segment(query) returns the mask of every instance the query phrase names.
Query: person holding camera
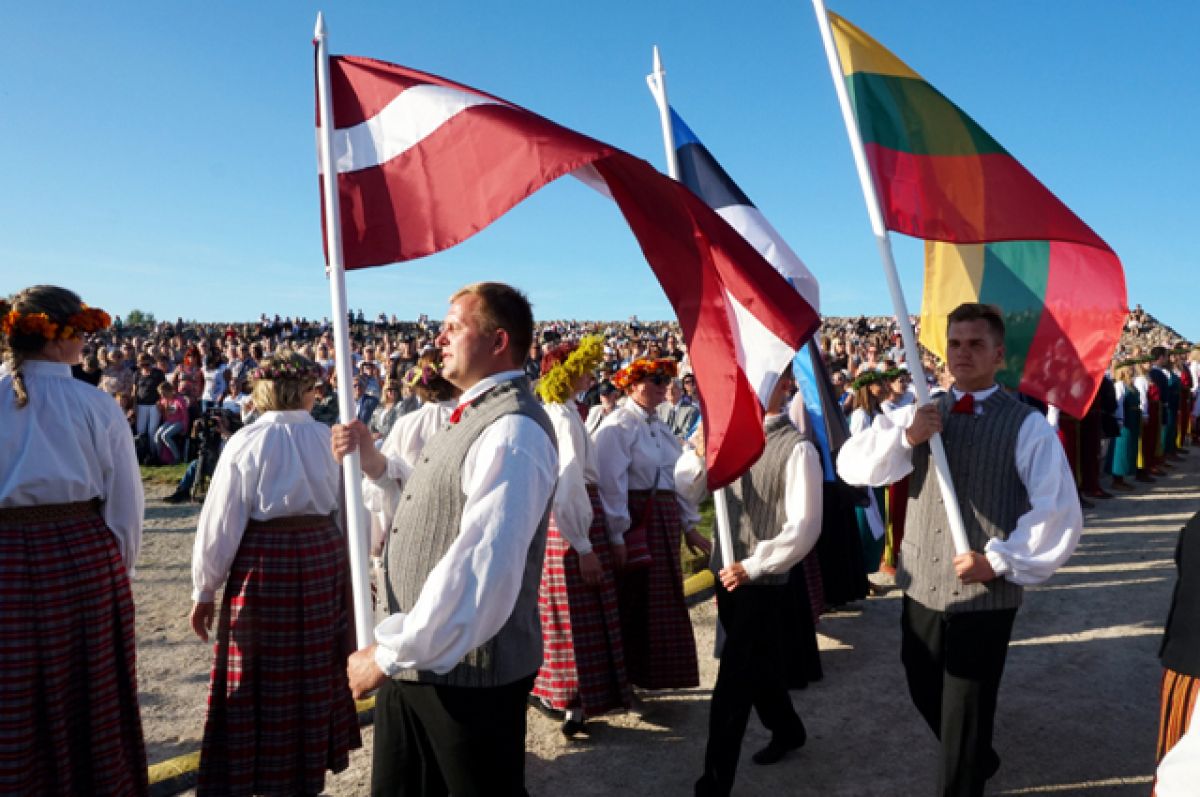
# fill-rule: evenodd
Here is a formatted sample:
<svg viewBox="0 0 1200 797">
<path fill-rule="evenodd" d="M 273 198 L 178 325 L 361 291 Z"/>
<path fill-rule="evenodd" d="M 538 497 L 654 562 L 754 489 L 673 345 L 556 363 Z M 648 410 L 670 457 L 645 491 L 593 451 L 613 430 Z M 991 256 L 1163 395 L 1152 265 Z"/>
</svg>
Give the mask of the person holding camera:
<svg viewBox="0 0 1200 797">
<path fill-rule="evenodd" d="M 339 469 L 330 454 L 330 430 L 310 416 L 322 370 L 315 362 L 283 351 L 254 372 L 254 403 L 263 416 L 231 437 L 217 464 L 197 529 L 192 570 L 194 588 L 191 627 L 206 642 L 216 614 L 215 593 L 224 585 L 200 765 L 198 794 L 284 793 L 315 794 L 323 791 L 325 770 L 340 771 L 347 767 L 349 750 L 360 746 L 357 716 L 343 667 L 349 653 L 348 566 L 344 539 L 334 519 L 339 502 Z"/>
</svg>

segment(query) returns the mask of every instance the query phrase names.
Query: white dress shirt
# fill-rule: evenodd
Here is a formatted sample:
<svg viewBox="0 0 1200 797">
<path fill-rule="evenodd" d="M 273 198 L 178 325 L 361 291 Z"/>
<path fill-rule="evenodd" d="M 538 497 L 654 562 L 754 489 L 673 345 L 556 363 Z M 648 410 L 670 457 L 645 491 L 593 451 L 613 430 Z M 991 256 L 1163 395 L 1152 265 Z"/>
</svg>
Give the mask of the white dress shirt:
<svg viewBox="0 0 1200 797">
<path fill-rule="evenodd" d="M 1035 412 L 1029 415 L 1019 428 L 1015 454 L 1015 465 L 1032 507 L 1020 517 L 1006 540 L 995 538 L 987 542 L 984 552 L 995 574 L 1019 585 L 1032 585 L 1046 580 L 1066 561 L 1074 550 L 1082 531 L 1083 520 L 1073 475 L 1057 436 L 1041 415 Z M 878 416 L 870 428 L 848 439 L 838 455 L 837 471 L 846 482 L 855 485 L 881 486 L 895 482 L 912 472 L 912 451 L 905 434 L 918 407 L 909 406 L 888 415 Z M 976 414 L 984 411 L 981 405 L 998 387 L 974 393 Z M 964 394 L 955 387 L 954 396 L 956 401 Z"/>
<path fill-rule="evenodd" d="M 751 554 L 741 561 L 749 579 L 754 581 L 764 574 L 780 574 L 788 571 L 813 549 L 821 532 L 823 501 L 823 473 L 820 454 L 810 442 L 803 441 L 796 445 L 787 460 L 785 468 L 785 519 L 779 533 L 771 539 L 760 541 Z M 680 459 L 675 470 L 676 489 L 696 503 L 703 499 L 706 489 L 706 470 L 704 460 L 689 448 Z"/>
<path fill-rule="evenodd" d="M 569 399 L 564 403 L 550 403 L 545 406 L 557 438 L 559 463 L 558 478 L 553 504 L 555 524 L 560 533 L 577 553 L 583 555 L 593 551 L 588 532 L 594 517 L 587 489 L 587 484 L 596 484 L 598 477 L 595 449 L 574 400 Z"/>
<path fill-rule="evenodd" d="M 682 453 L 682 445 L 654 411 L 647 412 L 632 400 L 627 400 L 615 409 L 600 426 L 595 435 L 598 475 L 598 491 L 606 517 L 609 538 L 615 544 L 624 544 L 624 534 L 631 525 L 628 498 L 629 490 L 652 490 L 657 477 L 658 501 L 674 493 L 679 508 L 682 523 L 690 529 L 699 522 L 698 504 L 675 491 L 674 476 L 675 466 Z"/>
<path fill-rule="evenodd" d="M 340 494 L 340 469 L 330 451 L 330 428 L 314 420 L 306 410 L 265 412 L 254 423 L 243 428 L 230 437 L 217 462 L 198 523 L 193 554 L 193 601 L 212 602 L 216 590 L 224 584 L 249 521 L 308 515 L 329 515 L 337 508 Z"/>
<path fill-rule="evenodd" d="M 10 375 L 0 376 L 0 472 L 0 508 L 26 507 L 88 501 L 98 497 L 103 503 L 102 516 L 115 537 L 130 576 L 141 545 L 144 504 L 144 495 L 129 423 L 112 397 L 96 388 L 72 377 L 69 364 L 39 360 L 24 362 L 22 370 L 30 402 L 18 409 Z"/>
<path fill-rule="evenodd" d="M 526 554 L 554 489 L 558 465 L 554 443 L 537 422 L 523 415 L 509 414 L 493 422 L 470 447 L 460 474 L 465 499 L 458 536 L 429 574 L 411 611 L 390 615 L 375 628 L 375 662 L 386 675 L 392 676 L 404 669 L 429 670 L 438 673 L 448 673 L 464 655 L 497 634 L 514 609 L 524 575 Z M 525 376 L 521 370 L 498 373 L 481 381 L 461 395 L 459 403 L 466 404 L 501 382 Z M 403 538 L 388 540 L 390 546 Z"/>
</svg>

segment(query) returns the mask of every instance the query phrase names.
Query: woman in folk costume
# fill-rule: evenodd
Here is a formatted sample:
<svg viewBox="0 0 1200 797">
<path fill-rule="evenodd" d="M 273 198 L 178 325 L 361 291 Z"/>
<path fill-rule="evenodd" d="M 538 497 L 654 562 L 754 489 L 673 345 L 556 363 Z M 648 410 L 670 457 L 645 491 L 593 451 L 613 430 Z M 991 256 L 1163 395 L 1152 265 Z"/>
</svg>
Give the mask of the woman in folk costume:
<svg viewBox="0 0 1200 797">
<path fill-rule="evenodd" d="M 904 534 L 910 478 L 906 476 L 886 487 L 886 513 L 888 518 L 882 569 L 889 573 L 894 574 Z M 908 390 L 911 378 L 907 368 L 894 368 L 885 372 L 885 381 L 887 396 L 881 403 L 880 408 L 883 412 L 890 413 L 915 402 L 915 395 Z"/>
<path fill-rule="evenodd" d="M 885 488 L 868 488 L 868 506 L 855 508 L 863 551 L 865 571 L 869 574 L 877 572 L 880 568 L 885 550 L 886 538 L 886 524 L 883 515 Z M 865 369 L 850 385 L 853 396 L 853 410 L 850 416 L 849 427 L 852 436 L 870 428 L 874 419 L 882 412 L 882 403 L 889 393 L 885 372 Z"/>
<path fill-rule="evenodd" d="M 1133 489 L 1125 477 L 1142 479 L 1138 475 L 1137 463 L 1142 423 L 1142 417 L 1139 392 L 1133 384 L 1133 365 L 1131 361 L 1125 361 L 1118 364 L 1114 371 L 1114 385 L 1118 403 L 1122 411 L 1122 421 L 1119 435 L 1111 445 L 1112 455 L 1111 472 L 1113 476 L 1112 485 L 1115 489 L 1127 491 Z"/>
<path fill-rule="evenodd" d="M 1134 364 L 1134 385 L 1139 390 L 1142 419 L 1138 464 L 1139 480 L 1153 481 L 1152 477 L 1164 475 L 1159 465 L 1159 447 L 1161 443 L 1161 393 L 1156 385 L 1151 382 L 1148 375 L 1151 367 L 1151 359 L 1145 356 Z"/>
<path fill-rule="evenodd" d="M 50 286 L 33 286 L 0 303 L 0 347 L 6 355 L 6 367 L 0 374 L 0 583 L 0 656 L 4 682 L 0 693 L 0 795 L 124 795 L 148 793 L 146 761 L 137 697 L 134 612 L 128 576 L 140 548 L 144 499 L 130 429 L 122 412 L 109 395 L 71 376 L 71 367 L 82 359 L 83 335 L 109 327 L 108 314 L 85 305 L 72 291 Z"/>
<path fill-rule="evenodd" d="M 593 370 L 603 358 L 603 337 L 584 337 L 576 349 L 569 345 L 558 346 L 542 358 L 542 377 L 537 386 L 558 441 L 559 473 L 549 524 L 539 596 L 544 658 L 531 694 L 545 706 L 566 713 L 562 731 L 569 739 L 582 729 L 585 718 L 630 706 L 631 694 L 625 668 L 615 570 L 605 517 L 596 486 L 598 475 L 595 447 L 588 435 L 574 396 L 590 387 Z"/>
<path fill-rule="evenodd" d="M 310 416 L 321 366 L 284 350 L 254 371 L 254 404 L 262 416 L 231 437 L 217 463 L 197 529 L 192 570 L 194 587 L 191 626 L 206 642 L 215 615 L 214 594 L 224 584 L 199 772 L 198 795 L 317 794 L 324 788 L 325 770 L 340 771 L 347 767 L 349 750 L 360 745 L 356 712 L 345 673 L 345 661 L 351 650 L 347 595 L 348 565 L 344 539 L 334 519 L 340 496 L 339 469 L 330 455 L 330 430 Z"/>
<path fill-rule="evenodd" d="M 699 684 L 694 636 L 683 593 L 680 554 L 680 532 L 691 550 L 709 553 L 712 545 L 694 529 L 700 518 L 696 505 L 675 492 L 674 469 L 683 447 L 655 412 L 665 398 L 666 386 L 676 373 L 677 361 L 667 358 L 658 360 L 636 359 L 612 377 L 613 384 L 626 392 L 625 402 L 610 414 L 595 434 L 598 471 L 598 490 L 619 575 L 618 590 L 626 668 L 631 684 L 648 689 L 686 688 Z"/>
<path fill-rule="evenodd" d="M 446 426 L 462 392 L 442 376 L 439 350 L 431 350 L 421 355 L 417 362 L 402 375 L 401 382 L 421 403 L 419 407 L 398 417 L 380 446 L 380 451 L 387 459 L 387 468 L 375 481 L 364 475 L 363 482 L 364 503 L 372 518 L 371 552 L 372 558 L 372 589 L 380 611 L 386 591 L 383 587 L 383 549 L 401 497 L 401 486 L 407 479 L 429 439 Z"/>
</svg>

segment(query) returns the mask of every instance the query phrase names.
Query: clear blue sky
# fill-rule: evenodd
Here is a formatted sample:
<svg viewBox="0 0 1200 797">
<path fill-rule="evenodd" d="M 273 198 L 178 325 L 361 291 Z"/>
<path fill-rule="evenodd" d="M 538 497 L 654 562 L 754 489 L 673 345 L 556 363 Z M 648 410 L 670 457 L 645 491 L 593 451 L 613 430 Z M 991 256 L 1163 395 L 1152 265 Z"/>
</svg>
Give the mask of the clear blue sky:
<svg viewBox="0 0 1200 797">
<path fill-rule="evenodd" d="M 7 9 L 0 63 L 0 142 L 6 179 L 0 201 L 0 293 L 35 282 L 59 282 L 117 314 L 136 307 L 163 318 L 248 319 L 264 312 L 320 317 L 329 313 L 318 217 L 311 35 L 317 9 L 326 11 L 333 52 L 372 56 L 444 75 L 494 93 L 663 166 L 663 152 L 655 107 L 645 85 L 653 43 L 662 47 L 673 105 L 819 278 L 826 314 L 891 313 L 811 6 L 801 0 L 766 0 L 755 4 L 678 2 L 318 3 L 280 2 L 140 3 L 29 3 Z M 1200 6 L 1189 1 L 1141 4 L 1079 0 L 986 2 L 841 0 L 830 5 L 881 41 L 976 119 L 1113 246 L 1125 265 L 1131 305 L 1139 303 L 1187 336 L 1200 339 L 1194 246 L 1200 105 L 1195 38 Z M 427 259 L 348 274 L 350 305 L 366 312 L 440 316 L 454 287 L 481 278 L 503 279 L 528 289 L 540 318 L 669 318 L 670 308 L 614 206 L 572 179 L 552 184 L 466 244 Z M 921 252 L 917 242 L 894 236 L 911 310 L 920 308 Z"/>
</svg>

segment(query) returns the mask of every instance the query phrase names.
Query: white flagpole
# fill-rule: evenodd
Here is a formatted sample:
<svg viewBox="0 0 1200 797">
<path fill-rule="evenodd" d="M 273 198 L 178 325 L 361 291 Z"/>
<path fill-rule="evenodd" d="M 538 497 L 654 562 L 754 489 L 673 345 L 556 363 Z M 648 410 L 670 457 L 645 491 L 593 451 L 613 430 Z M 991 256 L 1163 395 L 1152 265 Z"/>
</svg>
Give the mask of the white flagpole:
<svg viewBox="0 0 1200 797">
<path fill-rule="evenodd" d="M 653 48 L 653 71 L 646 79 L 659 110 L 669 175 L 674 180 L 679 181 L 679 167 L 670 115 L 665 74 L 657 44 Z M 728 567 L 735 563 L 731 540 L 727 499 L 724 487 L 714 491 L 714 507 L 716 526 L 716 534 L 724 567 Z"/>
<path fill-rule="evenodd" d="M 319 157 L 325 212 L 326 243 L 329 265 L 327 272 L 330 283 L 340 422 L 347 424 L 354 420 L 352 353 L 350 347 L 348 313 L 339 206 L 332 152 L 333 115 L 326 30 L 323 15 L 319 11 L 314 34 L 317 46 L 318 76 L 318 97 L 321 125 L 319 131 Z M 369 526 L 361 490 L 362 475 L 359 454 L 356 450 L 342 461 L 346 498 L 346 514 L 356 639 L 359 648 L 365 648 L 373 642 L 373 615 L 368 564 Z"/>
<path fill-rule="evenodd" d="M 823 0 L 812 0 L 843 118 L 852 150 L 872 229 L 876 239 L 903 342 L 908 365 L 912 373 L 919 404 L 927 404 L 930 398 L 926 379 L 899 279 L 888 232 L 884 224 L 882 211 L 872 178 L 854 113 L 851 107 L 828 17 Z M 956 553 L 962 554 L 970 551 L 941 436 L 935 434 L 929 441 L 937 477 L 947 514 Z"/>
</svg>

